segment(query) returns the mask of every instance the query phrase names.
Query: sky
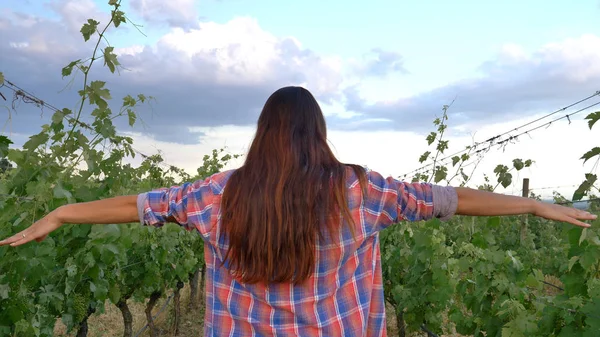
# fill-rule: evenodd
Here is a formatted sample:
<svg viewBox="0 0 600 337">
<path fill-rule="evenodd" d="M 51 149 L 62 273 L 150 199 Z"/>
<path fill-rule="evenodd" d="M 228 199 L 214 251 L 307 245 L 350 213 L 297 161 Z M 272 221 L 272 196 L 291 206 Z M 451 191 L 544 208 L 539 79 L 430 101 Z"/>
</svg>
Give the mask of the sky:
<svg viewBox="0 0 600 337">
<path fill-rule="evenodd" d="M 427 149 L 426 135 L 433 130 L 432 121 L 449 103 L 448 154 L 512 129 L 600 91 L 600 4 L 599 0 L 513 1 L 397 1 L 387 0 L 355 1 L 195 0 L 123 0 L 123 9 L 130 20 L 141 26 L 142 34 L 130 24 L 108 32 L 108 41 L 114 46 L 125 69 L 117 76 L 100 69 L 93 74 L 106 81 L 114 97 L 143 93 L 157 98 L 151 107 L 138 110 L 144 123 L 131 128 L 124 120 L 118 124 L 119 133 L 133 136 L 135 148 L 147 154 L 161 152 L 166 162 L 193 172 L 201 163 L 201 156 L 225 145 L 230 153 L 244 153 L 251 142 L 260 110 L 270 93 L 285 85 L 302 85 L 316 96 L 327 118 L 330 142 L 339 160 L 365 165 L 383 174 L 398 177 L 421 166 L 417 159 Z M 60 69 L 73 60 L 91 55 L 92 42 L 84 43 L 78 30 L 89 17 L 106 23 L 109 11 L 108 0 L 60 0 L 42 1 L 4 0 L 0 6 L 0 70 L 7 79 L 57 107 L 72 108 L 77 101 L 76 86 L 68 87 L 69 78 L 61 78 Z M 535 165 L 516 174 L 514 185 L 498 191 L 518 195 L 522 178 L 530 178 L 533 191 L 549 197 L 553 189 L 535 189 L 559 186 L 558 191 L 569 196 L 594 163 L 583 164 L 579 157 L 599 142 L 600 127 L 590 131 L 583 119 L 592 108 L 524 135 L 502 149 L 493 146 L 477 168 L 472 183 L 482 184 L 484 172 L 491 177 L 496 164 L 510 165 L 514 158 L 532 159 Z M 19 103 L 3 131 L 19 146 L 51 118 L 51 114 Z M 597 96 L 577 106 L 509 134 L 514 135 L 599 101 Z M 231 168 L 243 164 L 243 157 L 231 164 Z M 10 92 L 0 87 L 5 96 Z"/>
</svg>

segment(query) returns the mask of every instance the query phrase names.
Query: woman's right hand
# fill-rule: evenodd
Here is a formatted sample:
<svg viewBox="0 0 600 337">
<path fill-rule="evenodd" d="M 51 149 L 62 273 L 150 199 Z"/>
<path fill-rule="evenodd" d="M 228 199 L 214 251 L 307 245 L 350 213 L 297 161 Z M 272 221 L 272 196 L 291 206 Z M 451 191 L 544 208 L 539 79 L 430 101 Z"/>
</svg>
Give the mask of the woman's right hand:
<svg viewBox="0 0 600 337">
<path fill-rule="evenodd" d="M 8 245 L 16 247 L 34 240 L 40 242 L 46 238 L 48 234 L 62 226 L 64 224 L 59 219 L 56 210 L 34 223 L 29 227 L 18 233 L 10 237 L 0 241 L 0 246 Z"/>
</svg>

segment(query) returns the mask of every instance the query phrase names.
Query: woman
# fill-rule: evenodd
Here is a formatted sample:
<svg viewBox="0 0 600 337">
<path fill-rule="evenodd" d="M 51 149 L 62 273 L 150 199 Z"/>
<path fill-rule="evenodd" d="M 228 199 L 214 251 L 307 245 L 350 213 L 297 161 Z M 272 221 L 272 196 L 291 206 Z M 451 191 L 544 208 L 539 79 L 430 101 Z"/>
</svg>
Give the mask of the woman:
<svg viewBox="0 0 600 337">
<path fill-rule="evenodd" d="M 405 183 L 353 165 L 342 164 L 334 156 L 327 144 L 325 120 L 317 102 L 307 90 L 297 87 L 286 87 L 275 92 L 267 101 L 258 120 L 257 131 L 244 165 L 238 169 L 216 174 L 204 180 L 134 196 L 126 196 L 60 207 L 25 230 L 3 241 L 0 245 L 18 246 L 33 240 L 41 241 L 51 232 L 64 224 L 91 223 L 99 224 L 140 222 L 147 225 L 159 225 L 170 222 L 197 229 L 205 241 L 205 258 L 207 265 L 205 331 L 206 336 L 291 336 L 385 336 L 385 318 L 378 232 L 399 221 L 414 221 L 438 218 L 445 220 L 456 214 L 480 216 L 530 214 L 589 228 L 582 220 L 596 219 L 593 215 L 576 209 L 542 203 L 531 199 L 502 195 L 465 188 L 442 187 L 424 183 Z"/>
</svg>

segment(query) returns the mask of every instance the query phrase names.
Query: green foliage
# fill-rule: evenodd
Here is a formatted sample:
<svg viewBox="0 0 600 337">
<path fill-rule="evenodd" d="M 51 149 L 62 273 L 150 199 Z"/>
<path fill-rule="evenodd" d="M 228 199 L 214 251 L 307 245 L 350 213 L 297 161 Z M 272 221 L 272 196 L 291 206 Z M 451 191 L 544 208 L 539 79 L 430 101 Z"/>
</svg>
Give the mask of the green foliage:
<svg viewBox="0 0 600 337">
<path fill-rule="evenodd" d="M 588 120 L 588 125 L 591 131 L 592 128 L 599 119 L 600 121 L 600 111 L 595 111 L 597 112 L 594 112 L 585 117 L 586 120 Z"/>
<path fill-rule="evenodd" d="M 596 156 L 599 156 L 600 154 L 600 147 L 594 147 L 594 148 L 584 154 L 584 155 L 580 158 L 584 160 L 584 164 L 588 160 Z"/>
<path fill-rule="evenodd" d="M 600 233 L 598 229 L 599 219 L 590 228 L 582 229 L 537 218 L 528 218 L 526 227 L 521 227 L 522 217 L 493 217 L 489 218 L 455 217 L 443 225 L 437 220 L 409 224 L 403 223 L 392 226 L 380 233 L 385 299 L 394 307 L 399 326 L 406 326 L 408 333 L 419 331 L 423 325 L 439 334 L 455 331 L 462 335 L 477 336 L 600 336 Z M 476 170 L 465 171 L 467 166 L 477 166 L 484 152 L 468 146 L 462 153 L 440 160 L 449 145 L 442 137 L 447 125 L 447 107 L 444 107 L 444 115 L 433 122 L 437 130 L 426 137 L 427 145 L 436 147 L 420 156 L 419 163 L 429 162 L 428 169 L 415 171 L 412 181 L 450 182 L 457 176 L 464 187 Z M 533 160 L 517 158 L 510 163 L 496 165 L 493 179 L 484 174 L 484 183 L 478 189 L 493 191 L 500 185 L 506 188 L 512 184 L 514 173 L 533 165 Z M 585 181 L 576 192 L 573 200 L 579 200 L 585 195 L 595 198 L 591 192 L 598 178 L 594 173 L 587 173 Z M 600 156 L 595 147 L 581 157 L 586 161 Z M 600 114 L 594 113 L 587 117 L 590 128 L 599 118 Z M 590 211 L 599 213 L 600 202 L 590 203 Z M 565 202 L 567 198 L 555 193 L 555 202 Z M 531 198 L 540 199 L 532 193 Z"/>
<path fill-rule="evenodd" d="M 597 180 L 597 176 L 594 172 L 590 172 L 585 175 L 585 179 L 576 190 L 572 198 L 574 200 L 581 200 L 584 196 L 589 195 L 592 191 Z M 600 147 L 594 147 L 585 153 L 581 158 L 584 162 L 584 164 L 590 159 L 597 157 L 595 167 L 597 167 L 597 163 L 600 162 Z M 585 119 L 588 120 L 588 124 L 590 131 L 599 119 L 600 121 L 600 111 L 596 111 L 586 116 Z M 600 192 L 600 188 L 596 190 Z"/>
<path fill-rule="evenodd" d="M 432 221 L 428 223 L 410 224 L 399 224 L 381 233 L 381 256 L 383 268 L 384 287 L 386 300 L 394 305 L 396 311 L 401 312 L 405 311 L 404 318 L 409 329 L 416 330 L 426 321 L 429 328 L 439 330 L 443 324 L 443 316 L 445 309 L 452 299 L 458 273 L 456 260 L 452 258 L 453 249 L 443 244 L 446 240 L 439 221 Z"/>
<path fill-rule="evenodd" d="M 593 187 L 597 180 L 597 174 L 588 173 L 586 174 L 585 175 L 585 179 L 576 190 L 574 193 L 572 200 L 580 200 L 591 191 L 592 187 Z"/>
<path fill-rule="evenodd" d="M 7 137 L 3 135 L 0 135 L 0 158 L 5 158 L 7 155 L 10 144 L 13 144 L 13 142 Z"/>
<path fill-rule="evenodd" d="M 461 179 L 460 185 L 463 186 L 467 184 L 472 177 L 479 162 L 484 157 L 480 154 L 473 160 L 473 153 L 480 153 L 480 151 L 475 151 L 475 146 L 467 146 L 462 153 L 452 156 L 442 157 L 449 148 L 449 141 L 442 138 L 447 128 L 449 105 L 444 105 L 442 116 L 432 121 L 437 130 L 429 133 L 426 137 L 427 146 L 430 146 L 435 143 L 434 151 L 426 150 L 419 158 L 419 163 L 424 163 L 430 161 L 422 168 L 432 167 L 432 169 L 417 170 L 411 180 L 414 182 L 423 181 L 438 184 L 445 182 L 450 185 L 456 177 Z M 513 181 L 513 176 L 511 172 L 520 170 L 530 167 L 534 162 L 530 159 L 523 160 L 519 158 L 513 159 L 511 167 L 499 163 L 494 170 L 497 180 L 497 185 L 488 184 L 482 188 L 493 192 L 497 187 L 501 185 L 505 188 L 511 185 Z M 468 166 L 474 167 L 471 171 L 467 171 Z M 487 178 L 485 182 L 490 182 Z"/>
<path fill-rule="evenodd" d="M 88 19 L 87 23 L 83 25 L 80 31 L 82 34 L 86 42 L 90 39 L 92 35 L 96 33 L 97 30 L 100 23 L 97 21 L 92 19 Z"/>
<path fill-rule="evenodd" d="M 114 121 L 124 117 L 132 127 L 138 119 L 136 109 L 152 97 L 126 95 L 116 107 L 110 90 L 104 82 L 87 77 L 96 59 L 103 58 L 105 68 L 114 73 L 120 64 L 112 46 L 105 46 L 101 53 L 97 53 L 100 42 L 109 42 L 105 34 L 109 26 L 117 27 L 126 22 L 125 13 L 119 10 L 120 2 L 111 0 L 112 18 L 102 30 L 98 21 L 89 18 L 81 30 L 84 41 L 96 39 L 90 59 L 72 61 L 60 71 L 63 77 L 72 75 L 74 70 L 84 73 L 78 110 L 65 109 L 54 111 L 49 124 L 43 126 L 39 133 L 32 135 L 21 149 L 10 148 L 12 142 L 7 136 L 0 136 L 0 156 L 4 170 L 0 174 L 0 237 L 7 237 L 22 230 L 47 213 L 67 203 L 83 202 L 171 186 L 219 172 L 236 155 L 224 154 L 224 149 L 214 150 L 212 155 L 206 155 L 195 176 L 165 164 L 160 155 L 146 156 L 138 168 L 126 163 L 126 159 L 134 157 L 133 140 L 117 134 Z M 76 328 L 93 313 L 102 313 L 106 301 L 116 304 L 129 299 L 144 301 L 153 293 L 165 293 L 185 281 L 204 264 L 202 239 L 198 234 L 171 223 L 156 229 L 137 224 L 93 226 L 89 224 L 63 226 L 40 243 L 30 243 L 17 248 L 0 246 L 0 336 L 51 336 L 57 319 L 61 319 L 69 330 Z M 82 122 L 83 118 L 90 118 L 90 123 Z"/>
<path fill-rule="evenodd" d="M 597 308 L 600 298 L 600 243 L 598 226 L 600 221 L 595 221 L 593 228 L 582 229 L 537 218 L 530 218 L 526 243 L 519 243 L 519 230 L 520 222 L 518 217 L 492 217 L 488 218 L 456 217 L 444 225 L 437 220 L 414 223 L 399 223 L 385 230 L 380 234 L 385 297 L 397 312 L 401 312 L 408 331 L 418 331 L 423 323 L 436 333 L 448 332 L 454 329 L 464 336 L 593 336 L 599 332 Z M 564 292 L 548 285 L 546 280 L 549 275 L 560 276 Z"/>
</svg>

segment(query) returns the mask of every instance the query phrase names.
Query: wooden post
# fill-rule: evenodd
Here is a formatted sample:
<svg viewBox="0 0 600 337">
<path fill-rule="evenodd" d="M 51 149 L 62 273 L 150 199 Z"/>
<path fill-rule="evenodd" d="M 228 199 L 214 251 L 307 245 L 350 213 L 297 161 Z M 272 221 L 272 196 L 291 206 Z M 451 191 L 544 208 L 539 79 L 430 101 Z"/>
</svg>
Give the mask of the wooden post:
<svg viewBox="0 0 600 337">
<path fill-rule="evenodd" d="M 521 226 L 520 231 L 520 242 L 522 246 L 526 238 L 527 228 L 527 215 L 523 215 L 522 218 Z M 529 196 L 529 178 L 524 178 L 523 181 L 522 193 L 522 197 L 528 198 Z"/>
</svg>

